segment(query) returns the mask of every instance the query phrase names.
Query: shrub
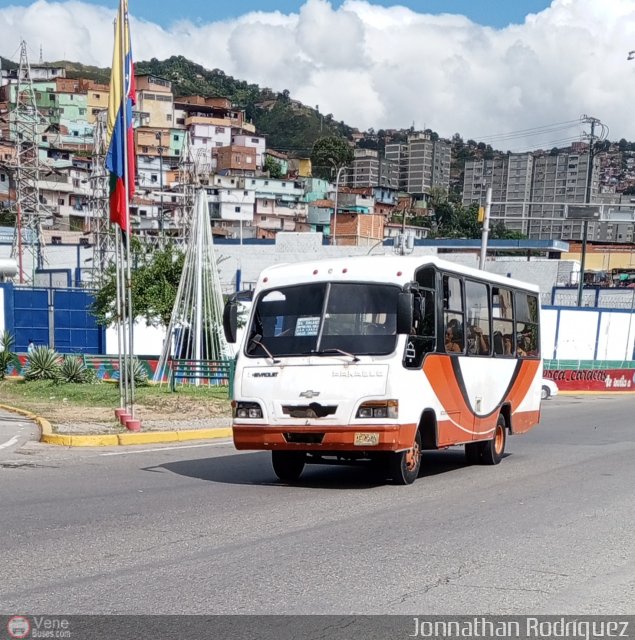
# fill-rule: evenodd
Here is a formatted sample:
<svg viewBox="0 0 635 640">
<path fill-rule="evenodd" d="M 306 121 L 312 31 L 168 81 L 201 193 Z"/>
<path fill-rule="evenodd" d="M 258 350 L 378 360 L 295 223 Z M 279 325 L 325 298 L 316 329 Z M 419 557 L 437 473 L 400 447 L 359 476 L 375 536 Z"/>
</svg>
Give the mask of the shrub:
<svg viewBox="0 0 635 640">
<path fill-rule="evenodd" d="M 4 379 L 9 366 L 16 361 L 16 354 L 11 351 L 14 344 L 14 337 L 6 330 L 0 334 L 0 379 Z"/>
<path fill-rule="evenodd" d="M 144 386 L 148 384 L 148 376 L 145 368 L 139 360 L 135 358 L 133 361 L 133 374 L 135 385 L 140 386 Z"/>
<path fill-rule="evenodd" d="M 135 386 L 144 386 L 148 384 L 148 375 L 146 369 L 142 363 L 134 356 L 132 363 L 132 371 L 134 379 Z M 127 364 L 126 358 L 123 358 L 122 364 L 125 370 L 129 373 L 129 364 Z M 117 375 L 123 377 L 123 372 L 118 372 Z"/>
<path fill-rule="evenodd" d="M 28 356 L 24 376 L 25 380 L 29 381 L 38 380 L 52 380 L 56 382 L 59 380 L 61 368 L 61 356 L 54 350 L 48 347 L 42 346 L 34 348 Z"/>
<path fill-rule="evenodd" d="M 72 355 L 65 357 L 60 369 L 60 381 L 68 383 L 77 383 L 81 384 L 88 383 L 92 383 L 96 381 L 96 373 L 93 369 L 87 368 L 81 359 Z"/>
</svg>

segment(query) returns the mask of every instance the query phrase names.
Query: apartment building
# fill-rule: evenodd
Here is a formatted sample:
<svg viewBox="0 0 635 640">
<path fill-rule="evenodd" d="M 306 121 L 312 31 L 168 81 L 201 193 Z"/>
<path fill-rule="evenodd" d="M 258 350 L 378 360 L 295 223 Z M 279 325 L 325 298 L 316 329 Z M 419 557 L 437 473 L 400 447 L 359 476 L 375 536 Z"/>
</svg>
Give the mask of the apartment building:
<svg viewBox="0 0 635 640">
<path fill-rule="evenodd" d="M 258 237 L 272 237 L 279 231 L 298 231 L 307 229 L 308 206 L 304 198 L 304 187 L 299 181 L 284 179 L 258 178 L 245 179 L 245 186 L 255 189 L 256 194 L 254 224 L 257 230 Z"/>
<path fill-rule="evenodd" d="M 463 202 L 467 205 L 474 203 L 485 204 L 487 189 L 492 187 L 492 202 L 497 204 L 492 204 L 490 216 L 493 222 L 504 218 L 504 205 L 498 203 L 506 200 L 508 175 L 508 162 L 507 157 L 497 157 L 490 159 L 483 159 L 471 162 L 465 166 L 464 181 Z"/>
<path fill-rule="evenodd" d="M 387 144 L 385 148 L 386 159 L 394 163 L 398 167 L 393 174 L 397 180 L 397 186 L 401 190 L 424 198 L 429 195 L 431 188 L 435 186 L 448 190 L 450 181 L 451 144 L 444 140 L 435 140 L 427 133 L 416 133 L 409 135 L 406 143 L 395 143 Z"/>
<path fill-rule="evenodd" d="M 581 239 L 583 231 L 583 221 L 580 215 L 580 205 L 586 204 L 589 190 L 592 202 L 596 202 L 599 179 L 599 162 L 595 162 L 589 184 L 589 153 L 531 154 L 527 153 L 498 156 L 492 159 L 468 161 L 465 166 L 463 200 L 465 205 L 477 202 L 484 205 L 487 188 L 491 186 L 493 193 L 491 215 L 493 222 L 503 222 L 507 228 L 519 231 L 531 238 L 542 239 Z M 596 222 L 589 222 L 589 238 L 593 237 L 600 229 Z"/>
<path fill-rule="evenodd" d="M 324 198 L 310 201 L 308 204 L 308 210 L 307 221 L 310 231 L 321 233 L 325 236 L 330 236 L 332 218 L 334 211 L 334 201 Z"/>
<path fill-rule="evenodd" d="M 48 221 L 52 225 L 55 219 L 59 225 L 61 219 L 66 222 L 60 226 L 76 231 L 88 231 L 89 220 L 88 203 L 90 195 L 89 177 L 90 173 L 89 163 L 79 161 L 68 165 L 63 171 L 59 169 L 45 169 L 41 170 L 38 182 L 39 197 L 44 210 L 52 216 Z"/>
<path fill-rule="evenodd" d="M 392 160 L 382 158 L 376 149 L 354 149 L 354 158 L 350 166 L 345 169 L 342 173 L 340 183 L 351 188 L 362 188 L 382 186 L 397 188 L 397 181 L 396 168 Z"/>
<path fill-rule="evenodd" d="M 213 232 L 217 235 L 236 238 L 255 238 L 254 215 L 256 191 L 248 186 L 244 177 L 232 175 L 215 175 L 210 177 L 210 184 L 206 189 L 208 196 L 208 204 L 213 227 Z"/>
<path fill-rule="evenodd" d="M 32 81 L 48 81 L 66 77 L 66 69 L 63 67 L 55 67 L 48 65 L 44 66 L 36 65 L 30 65 L 29 69 L 30 73 L 30 77 Z M 0 69 L 0 85 L 4 86 L 12 83 L 16 83 L 18 78 L 19 68 L 13 69 Z"/>
<path fill-rule="evenodd" d="M 255 135 L 255 125 L 246 122 L 244 111 L 234 108 L 228 98 L 193 96 L 188 96 L 177 99 L 174 104 L 174 109 L 176 126 L 187 129 L 190 133 L 192 155 L 195 159 L 197 169 L 200 174 L 211 173 L 218 169 L 218 149 L 232 146 L 232 135 Z M 256 149 L 254 147 L 254 162 L 251 168 L 255 170 Z"/>
<path fill-rule="evenodd" d="M 91 81 L 89 81 L 89 84 L 86 90 L 87 98 L 87 117 L 89 124 L 94 125 L 96 122 L 99 113 L 108 109 L 109 95 L 109 86 Z"/>
<path fill-rule="evenodd" d="M 157 128 L 174 127 L 174 103 L 172 89 L 172 84 L 169 80 L 150 74 L 135 74 L 136 96 L 135 110 L 140 112 L 142 126 Z"/>
</svg>

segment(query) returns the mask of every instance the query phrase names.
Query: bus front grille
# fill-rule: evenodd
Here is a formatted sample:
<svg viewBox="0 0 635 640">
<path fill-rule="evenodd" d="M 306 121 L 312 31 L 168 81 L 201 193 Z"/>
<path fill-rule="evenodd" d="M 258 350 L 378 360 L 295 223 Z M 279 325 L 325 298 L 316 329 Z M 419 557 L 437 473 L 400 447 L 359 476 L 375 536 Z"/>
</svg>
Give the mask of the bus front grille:
<svg viewBox="0 0 635 640">
<path fill-rule="evenodd" d="M 294 418 L 302 418 L 315 419 L 329 416 L 335 414 L 337 410 L 337 405 L 322 405 L 318 403 L 312 403 L 308 405 L 282 405 L 282 411 L 284 415 Z"/>
</svg>

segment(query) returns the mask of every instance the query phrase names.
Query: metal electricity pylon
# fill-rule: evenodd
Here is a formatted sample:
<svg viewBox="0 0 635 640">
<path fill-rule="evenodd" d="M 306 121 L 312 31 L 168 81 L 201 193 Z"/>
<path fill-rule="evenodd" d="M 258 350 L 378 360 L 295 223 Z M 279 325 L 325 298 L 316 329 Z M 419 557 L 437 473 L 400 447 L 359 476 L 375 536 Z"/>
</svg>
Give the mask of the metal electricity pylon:
<svg viewBox="0 0 635 640">
<path fill-rule="evenodd" d="M 18 259 L 20 283 L 25 282 L 25 257 L 31 256 L 32 271 L 44 266 L 44 241 L 42 229 L 45 224 L 52 227 L 53 213 L 41 203 L 39 188 L 40 169 L 39 154 L 39 143 L 41 134 L 47 126 L 47 120 L 38 112 L 28 59 L 26 41 L 21 41 L 20 62 L 15 90 L 15 106 L 10 114 L 10 134 L 16 145 L 15 175 L 16 189 L 16 222 L 11 256 Z"/>
<path fill-rule="evenodd" d="M 108 176 L 105 168 L 106 142 L 106 124 L 107 110 L 98 112 L 93 133 L 93 149 L 91 160 L 89 211 L 91 229 L 93 236 L 92 281 L 96 283 L 105 272 L 108 265 L 114 260 L 115 254 L 114 238 L 109 219 L 109 189 Z"/>
</svg>

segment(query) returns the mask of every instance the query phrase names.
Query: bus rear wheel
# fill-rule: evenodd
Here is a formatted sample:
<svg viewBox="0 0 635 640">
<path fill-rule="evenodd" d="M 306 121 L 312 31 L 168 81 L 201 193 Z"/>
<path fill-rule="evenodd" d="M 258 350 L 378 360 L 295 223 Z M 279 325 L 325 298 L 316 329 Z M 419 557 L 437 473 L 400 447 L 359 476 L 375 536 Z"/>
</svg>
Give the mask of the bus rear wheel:
<svg viewBox="0 0 635 640">
<path fill-rule="evenodd" d="M 303 452 L 287 451 L 272 451 L 272 466 L 277 477 L 284 482 L 293 482 L 298 480 L 304 468 L 306 461 L 306 454 Z"/>
<path fill-rule="evenodd" d="M 491 440 L 482 443 L 481 463 L 487 465 L 495 465 L 500 463 L 504 454 L 506 439 L 506 419 L 501 415 L 499 415 L 493 437 Z"/>
<path fill-rule="evenodd" d="M 406 451 L 391 454 L 389 461 L 389 468 L 390 476 L 396 484 L 403 485 L 410 485 L 417 479 L 421 464 L 421 433 L 417 431 L 412 448 Z"/>
</svg>

